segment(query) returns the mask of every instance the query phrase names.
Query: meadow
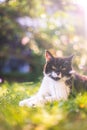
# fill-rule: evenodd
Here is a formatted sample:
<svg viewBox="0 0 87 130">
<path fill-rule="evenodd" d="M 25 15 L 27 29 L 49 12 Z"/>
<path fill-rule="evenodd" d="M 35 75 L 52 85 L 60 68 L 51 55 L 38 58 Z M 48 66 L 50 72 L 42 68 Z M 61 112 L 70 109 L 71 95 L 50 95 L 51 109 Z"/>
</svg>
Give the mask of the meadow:
<svg viewBox="0 0 87 130">
<path fill-rule="evenodd" d="M 10 83 L 6 82 L 0 85 L 0 130 L 87 130 L 87 92 L 81 93 L 77 93 L 79 94 L 74 93 L 67 101 L 54 102 L 50 104 L 51 103 L 47 103 L 45 106 L 41 107 L 33 108 L 23 107 L 19 107 L 18 102 L 19 104 L 19 101 L 32 95 L 37 92 L 40 86 L 40 82 L 34 82 L 16 83 Z"/>
</svg>

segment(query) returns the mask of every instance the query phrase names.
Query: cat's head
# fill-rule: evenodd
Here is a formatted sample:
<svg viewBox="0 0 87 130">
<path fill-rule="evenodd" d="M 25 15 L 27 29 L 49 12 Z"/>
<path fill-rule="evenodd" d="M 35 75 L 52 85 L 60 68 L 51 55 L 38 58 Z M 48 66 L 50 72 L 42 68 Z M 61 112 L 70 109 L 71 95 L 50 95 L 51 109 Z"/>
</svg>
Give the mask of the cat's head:
<svg viewBox="0 0 87 130">
<path fill-rule="evenodd" d="M 69 78 L 71 76 L 72 66 L 72 61 L 73 55 L 68 57 L 61 57 L 63 58 L 58 57 L 54 57 L 49 51 L 45 51 L 45 55 L 46 63 L 44 67 L 44 74 L 50 77 L 55 80 L 59 80 L 63 78 Z"/>
</svg>

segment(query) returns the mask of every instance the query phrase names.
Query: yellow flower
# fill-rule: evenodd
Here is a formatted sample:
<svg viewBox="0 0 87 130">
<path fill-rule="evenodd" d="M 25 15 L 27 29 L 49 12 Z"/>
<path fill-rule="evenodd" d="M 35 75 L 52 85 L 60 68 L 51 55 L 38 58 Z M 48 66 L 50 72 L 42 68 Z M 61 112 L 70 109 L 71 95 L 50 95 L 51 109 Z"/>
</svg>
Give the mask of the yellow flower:
<svg viewBox="0 0 87 130">
<path fill-rule="evenodd" d="M 80 103 L 82 104 L 78 105 L 81 107 L 79 108 L 85 108 L 85 104 Z"/>
</svg>

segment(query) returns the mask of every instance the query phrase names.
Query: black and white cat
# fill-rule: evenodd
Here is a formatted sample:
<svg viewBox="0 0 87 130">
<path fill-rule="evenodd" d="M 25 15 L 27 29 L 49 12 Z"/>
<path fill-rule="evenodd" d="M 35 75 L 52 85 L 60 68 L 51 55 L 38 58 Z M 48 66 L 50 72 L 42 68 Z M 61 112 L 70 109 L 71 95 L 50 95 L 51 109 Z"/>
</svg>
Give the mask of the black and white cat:
<svg viewBox="0 0 87 130">
<path fill-rule="evenodd" d="M 38 92 L 33 96 L 31 98 L 25 99 L 19 102 L 19 106 L 36 106 L 43 105 L 47 102 L 50 102 L 62 100 L 66 100 L 68 97 L 70 93 L 71 89 L 71 84 L 70 86 L 71 78 L 72 66 L 71 68 L 72 60 L 73 56 L 68 57 L 64 58 L 56 58 L 48 51 L 45 52 L 46 63 L 44 67 L 44 76 L 42 81 L 41 86 Z"/>
<path fill-rule="evenodd" d="M 73 54 L 72 56 L 60 58 L 61 57 L 55 57 L 48 51 L 46 51 L 45 54 L 46 63 L 44 67 L 44 76 L 42 81 L 41 86 L 39 90 L 36 95 L 32 96 L 31 98 L 25 99 L 19 102 L 19 105 L 22 106 L 30 106 L 28 107 L 34 106 L 38 106 L 43 105 L 47 102 L 50 102 L 63 100 L 67 100 L 68 97 L 72 89 L 72 87 L 73 85 L 78 92 L 80 89 L 84 89 L 87 90 L 87 77 L 77 74 L 74 70 L 73 72 L 72 66 L 72 62 Z"/>
</svg>

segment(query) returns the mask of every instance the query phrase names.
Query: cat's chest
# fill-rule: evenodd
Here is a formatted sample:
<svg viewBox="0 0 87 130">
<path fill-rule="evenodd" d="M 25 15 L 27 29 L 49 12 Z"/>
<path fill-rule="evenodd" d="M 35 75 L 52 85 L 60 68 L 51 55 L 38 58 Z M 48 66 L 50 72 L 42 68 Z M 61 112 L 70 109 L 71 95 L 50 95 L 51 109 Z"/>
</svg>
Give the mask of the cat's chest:
<svg viewBox="0 0 87 130">
<path fill-rule="evenodd" d="M 46 88 L 48 91 L 49 92 L 53 95 L 59 98 L 59 97 L 63 98 L 67 98 L 70 92 L 70 90 L 69 86 L 66 85 L 64 79 L 56 81 L 48 77 L 45 77 L 45 81 L 47 82 L 43 82 L 47 84 L 43 84 L 46 86 Z"/>
<path fill-rule="evenodd" d="M 68 87 L 63 80 L 56 81 L 52 80 L 51 79 L 50 89 L 53 96 L 54 94 L 54 98 L 55 96 L 57 100 L 62 99 L 67 99 L 69 95 L 70 91 L 69 85 Z"/>
<path fill-rule="evenodd" d="M 61 80 L 57 81 L 55 81 L 52 83 L 54 87 L 56 90 L 57 91 L 65 91 L 69 92 L 70 91 L 69 86 L 65 84 L 65 81 Z"/>
<path fill-rule="evenodd" d="M 58 86 L 61 86 L 62 89 L 62 87 L 66 88 L 69 86 L 67 85 L 66 84 L 66 79 L 63 79 L 65 78 L 55 81 L 55 80 L 50 78 L 49 82 L 50 84 L 51 85 L 56 86 L 58 89 Z"/>
</svg>

